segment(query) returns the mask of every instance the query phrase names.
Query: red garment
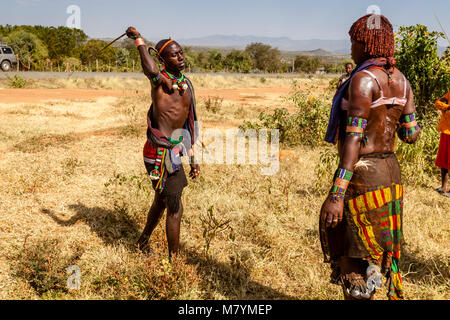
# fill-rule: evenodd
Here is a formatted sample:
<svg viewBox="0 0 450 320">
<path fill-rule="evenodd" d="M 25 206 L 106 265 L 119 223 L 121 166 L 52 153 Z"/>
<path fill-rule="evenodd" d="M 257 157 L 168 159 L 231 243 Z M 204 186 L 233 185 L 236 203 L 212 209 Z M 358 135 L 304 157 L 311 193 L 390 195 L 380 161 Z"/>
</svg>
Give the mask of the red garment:
<svg viewBox="0 0 450 320">
<path fill-rule="evenodd" d="M 154 161 L 150 161 L 150 159 L 155 159 L 156 157 L 156 155 L 157 147 L 152 147 L 152 146 L 147 139 L 146 141 L 143 149 L 144 160 L 148 160 L 146 162 L 154 163 Z M 176 155 L 183 152 L 182 151 L 181 148 L 172 148 L 173 151 L 175 155 Z"/>
<path fill-rule="evenodd" d="M 438 153 L 435 165 L 441 168 L 450 169 L 450 136 L 449 134 L 441 133 L 439 149 L 438 148 Z"/>
</svg>

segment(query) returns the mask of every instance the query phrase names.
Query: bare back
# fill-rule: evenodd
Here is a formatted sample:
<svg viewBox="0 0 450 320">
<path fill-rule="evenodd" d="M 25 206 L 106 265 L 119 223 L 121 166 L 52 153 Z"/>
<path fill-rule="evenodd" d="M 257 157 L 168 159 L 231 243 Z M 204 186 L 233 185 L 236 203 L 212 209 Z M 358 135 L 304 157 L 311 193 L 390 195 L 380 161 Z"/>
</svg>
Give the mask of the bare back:
<svg viewBox="0 0 450 320">
<path fill-rule="evenodd" d="M 401 116 L 405 114 L 409 114 L 415 111 L 413 95 L 409 83 L 399 70 L 396 68 L 391 76 L 392 82 L 389 84 L 387 72 L 379 69 L 373 68 L 366 72 L 360 71 L 353 79 L 348 92 L 349 108 L 349 116 L 355 115 L 356 116 L 366 118 L 368 123 L 365 131 L 366 135 L 366 143 L 360 145 L 359 155 L 375 153 L 380 153 L 393 152 L 394 150 L 396 128 Z M 340 140 L 340 146 L 342 146 L 344 141 Z"/>
</svg>

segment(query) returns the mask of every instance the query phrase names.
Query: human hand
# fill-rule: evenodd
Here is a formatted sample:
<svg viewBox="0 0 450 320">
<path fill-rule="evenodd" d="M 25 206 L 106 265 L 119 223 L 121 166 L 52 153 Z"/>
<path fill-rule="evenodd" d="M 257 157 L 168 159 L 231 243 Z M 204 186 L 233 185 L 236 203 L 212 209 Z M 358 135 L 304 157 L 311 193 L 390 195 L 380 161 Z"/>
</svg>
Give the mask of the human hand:
<svg viewBox="0 0 450 320">
<path fill-rule="evenodd" d="M 131 39 L 136 40 L 137 38 L 141 38 L 141 36 L 139 32 L 133 27 L 129 27 L 126 31 L 127 36 Z"/>
<path fill-rule="evenodd" d="M 342 221 L 343 217 L 344 203 L 344 199 L 334 199 L 329 195 L 322 205 L 321 209 L 320 216 L 322 223 L 326 222 L 326 227 L 332 227 L 332 228 L 336 227 L 338 223 Z"/>
<path fill-rule="evenodd" d="M 189 174 L 189 177 L 195 180 L 199 175 L 200 173 L 200 168 L 198 164 L 196 164 L 192 163 L 194 164 L 190 164 L 191 168 L 191 170 Z"/>
</svg>

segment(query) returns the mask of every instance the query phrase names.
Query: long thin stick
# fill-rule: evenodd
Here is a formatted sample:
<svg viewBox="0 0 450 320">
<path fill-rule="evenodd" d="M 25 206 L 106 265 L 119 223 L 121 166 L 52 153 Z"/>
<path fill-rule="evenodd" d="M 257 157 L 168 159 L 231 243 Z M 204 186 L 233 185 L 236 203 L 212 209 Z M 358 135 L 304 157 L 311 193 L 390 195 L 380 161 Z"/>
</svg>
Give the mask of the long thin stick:
<svg viewBox="0 0 450 320">
<path fill-rule="evenodd" d="M 125 36 L 126 36 L 126 33 L 123 34 L 115 39 L 109 43 L 95 54 L 94 57 L 94 58 L 98 56 L 98 54 L 99 54 L 114 43 L 119 40 Z"/>
<path fill-rule="evenodd" d="M 450 41 L 447 35 L 447 34 L 444 29 L 439 19 L 436 14 L 436 12 L 434 12 L 435 17 L 437 20 L 446 38 L 450 45 Z"/>
</svg>

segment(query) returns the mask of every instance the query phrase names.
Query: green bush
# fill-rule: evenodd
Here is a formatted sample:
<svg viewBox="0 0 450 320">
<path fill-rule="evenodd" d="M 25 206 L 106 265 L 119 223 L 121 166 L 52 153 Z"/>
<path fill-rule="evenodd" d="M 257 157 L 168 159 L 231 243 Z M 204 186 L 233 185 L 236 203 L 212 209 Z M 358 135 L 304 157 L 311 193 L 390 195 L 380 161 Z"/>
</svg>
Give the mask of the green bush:
<svg viewBox="0 0 450 320">
<path fill-rule="evenodd" d="M 12 88 L 25 88 L 29 83 L 27 80 L 20 76 L 16 75 L 13 77 L 11 77 L 7 75 L 7 79 L 9 80 L 9 83 Z"/>
<path fill-rule="evenodd" d="M 403 184 L 428 186 L 436 179 L 432 178 L 438 173 L 438 169 L 435 164 L 439 142 L 440 134 L 437 130 L 437 127 L 440 116 L 435 112 L 430 112 L 424 117 L 418 119 L 418 123 L 421 129 L 421 132 L 418 140 L 413 144 L 407 144 L 400 141 L 396 153 L 399 160 L 402 171 Z"/>
<path fill-rule="evenodd" d="M 294 86 L 293 94 L 287 100 L 295 103 L 297 107 L 295 113 L 290 113 L 287 109 L 281 108 L 276 108 L 273 114 L 267 114 L 263 111 L 259 116 L 259 121 L 253 123 L 248 121 L 244 121 L 240 128 L 244 130 L 251 129 L 275 129 L 279 130 L 279 135 L 280 143 L 289 146 L 303 145 L 314 146 L 325 145 L 324 138 L 328 122 L 328 117 L 330 106 L 329 96 L 324 99 L 315 97 L 306 93 Z"/>
<path fill-rule="evenodd" d="M 418 114 L 422 116 L 428 111 L 434 111 L 434 102 L 448 91 L 450 84 L 450 74 L 448 71 L 450 65 L 448 49 L 441 58 L 438 54 L 437 44 L 438 38 L 444 38 L 444 34 L 439 32 L 429 32 L 426 26 L 420 25 L 414 26 L 401 26 L 396 37 L 397 43 L 396 54 L 397 66 L 404 74 L 409 81 L 415 96 Z"/>
</svg>

